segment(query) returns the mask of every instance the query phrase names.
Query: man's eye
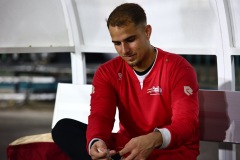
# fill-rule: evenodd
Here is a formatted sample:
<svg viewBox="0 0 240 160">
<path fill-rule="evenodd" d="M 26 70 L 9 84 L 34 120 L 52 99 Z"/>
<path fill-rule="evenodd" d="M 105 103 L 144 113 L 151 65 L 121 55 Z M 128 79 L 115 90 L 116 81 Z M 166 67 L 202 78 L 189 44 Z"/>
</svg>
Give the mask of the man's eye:
<svg viewBox="0 0 240 160">
<path fill-rule="evenodd" d="M 129 38 L 131 39 L 127 39 L 127 42 L 132 42 L 136 39 L 134 38 Z"/>
</svg>

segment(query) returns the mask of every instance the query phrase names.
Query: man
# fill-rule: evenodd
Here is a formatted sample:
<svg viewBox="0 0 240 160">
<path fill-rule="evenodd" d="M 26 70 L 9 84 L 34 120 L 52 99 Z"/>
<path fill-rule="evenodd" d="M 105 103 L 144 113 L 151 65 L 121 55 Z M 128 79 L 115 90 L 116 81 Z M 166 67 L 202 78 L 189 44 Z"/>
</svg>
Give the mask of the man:
<svg viewBox="0 0 240 160">
<path fill-rule="evenodd" d="M 167 52 L 152 46 L 150 42 L 150 38 L 152 30 L 151 26 L 147 24 L 145 12 L 138 4 L 130 3 L 124 3 L 114 9 L 107 20 L 107 24 L 112 41 L 119 56 L 100 66 L 96 72 L 92 83 L 93 87 L 93 91 L 91 95 L 91 111 L 87 128 L 84 124 L 66 119 L 58 123 L 53 131 L 53 137 L 56 143 L 69 155 L 74 159 L 74 154 L 78 154 L 78 157 L 83 157 L 84 153 L 88 152 L 92 160 L 108 160 L 119 154 L 122 159 L 129 160 L 196 160 L 199 153 L 198 94 L 198 85 L 196 76 L 194 70 L 188 62 L 178 55 Z M 62 137 L 58 135 L 60 131 L 66 130 L 66 125 L 68 132 L 76 133 L 73 142 L 69 140 L 62 142 Z M 120 129 L 118 133 L 114 134 L 111 133 L 113 126 L 117 106 L 119 111 Z M 82 145 L 86 143 L 87 151 L 84 150 Z M 74 124 L 76 128 L 70 127 Z M 86 140 L 84 139 L 86 130 Z M 74 147 L 70 147 L 74 142 Z"/>
</svg>

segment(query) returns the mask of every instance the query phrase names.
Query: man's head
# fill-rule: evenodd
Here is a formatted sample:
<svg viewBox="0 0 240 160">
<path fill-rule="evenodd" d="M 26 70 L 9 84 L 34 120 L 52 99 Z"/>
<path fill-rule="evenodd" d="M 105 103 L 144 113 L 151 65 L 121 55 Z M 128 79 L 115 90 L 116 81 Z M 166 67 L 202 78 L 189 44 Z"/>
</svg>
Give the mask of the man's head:
<svg viewBox="0 0 240 160">
<path fill-rule="evenodd" d="M 107 19 L 107 23 L 108 29 L 110 26 L 115 27 L 115 26 L 120 27 L 128 25 L 130 23 L 134 23 L 136 26 L 141 25 L 146 25 L 146 16 L 145 12 L 142 7 L 137 4 L 133 3 L 125 3 L 115 8 L 109 16 L 108 21 Z"/>
<path fill-rule="evenodd" d="M 137 71 L 143 71 L 147 69 L 153 62 L 155 58 L 155 53 L 153 48 L 150 43 L 150 37 L 152 29 L 151 26 L 146 24 L 146 15 L 142 7 L 137 4 L 131 3 L 125 3 L 115 8 L 109 17 L 107 23 L 110 35 L 115 48 L 118 53 L 123 59 L 126 62 Z"/>
</svg>

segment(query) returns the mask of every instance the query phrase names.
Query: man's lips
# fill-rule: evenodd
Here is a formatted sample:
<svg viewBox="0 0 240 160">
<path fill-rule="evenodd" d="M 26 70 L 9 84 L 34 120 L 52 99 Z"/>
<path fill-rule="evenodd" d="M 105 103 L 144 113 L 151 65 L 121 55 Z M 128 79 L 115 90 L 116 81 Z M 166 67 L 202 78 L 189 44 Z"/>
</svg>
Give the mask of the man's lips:
<svg viewBox="0 0 240 160">
<path fill-rule="evenodd" d="M 132 54 L 130 55 L 123 55 L 123 58 L 127 60 L 128 61 L 134 60 L 133 59 L 135 55 L 136 54 Z"/>
<path fill-rule="evenodd" d="M 123 57 L 131 57 L 135 55 L 136 54 L 133 54 L 129 55 L 123 55 Z"/>
</svg>

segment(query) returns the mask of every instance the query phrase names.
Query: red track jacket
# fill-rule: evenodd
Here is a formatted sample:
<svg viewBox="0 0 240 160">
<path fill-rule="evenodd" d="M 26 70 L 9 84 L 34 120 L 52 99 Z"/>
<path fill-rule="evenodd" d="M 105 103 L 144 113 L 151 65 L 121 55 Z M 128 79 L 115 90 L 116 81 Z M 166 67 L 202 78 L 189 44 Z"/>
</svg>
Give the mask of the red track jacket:
<svg viewBox="0 0 240 160">
<path fill-rule="evenodd" d="M 155 149 L 148 159 L 151 160 L 191 160 L 195 159 L 199 153 L 199 128 L 198 115 L 199 111 L 198 100 L 198 85 L 196 75 L 194 70 L 191 66 L 185 59 L 178 55 L 169 53 L 158 48 L 158 55 L 155 63 L 151 71 L 144 80 L 142 90 L 136 76 L 133 70 L 121 57 L 117 57 L 107 62 L 99 67 L 94 76 L 93 83 L 93 91 L 91 95 L 91 113 L 90 111 L 87 133 L 87 146 L 93 138 L 99 138 L 103 140 L 109 148 L 118 150 L 126 144 L 131 138 L 153 132 L 154 128 L 167 128 L 171 134 L 171 140 L 166 149 Z M 119 109 L 120 129 L 117 135 L 111 133 L 113 126 L 116 109 L 116 105 Z"/>
</svg>

